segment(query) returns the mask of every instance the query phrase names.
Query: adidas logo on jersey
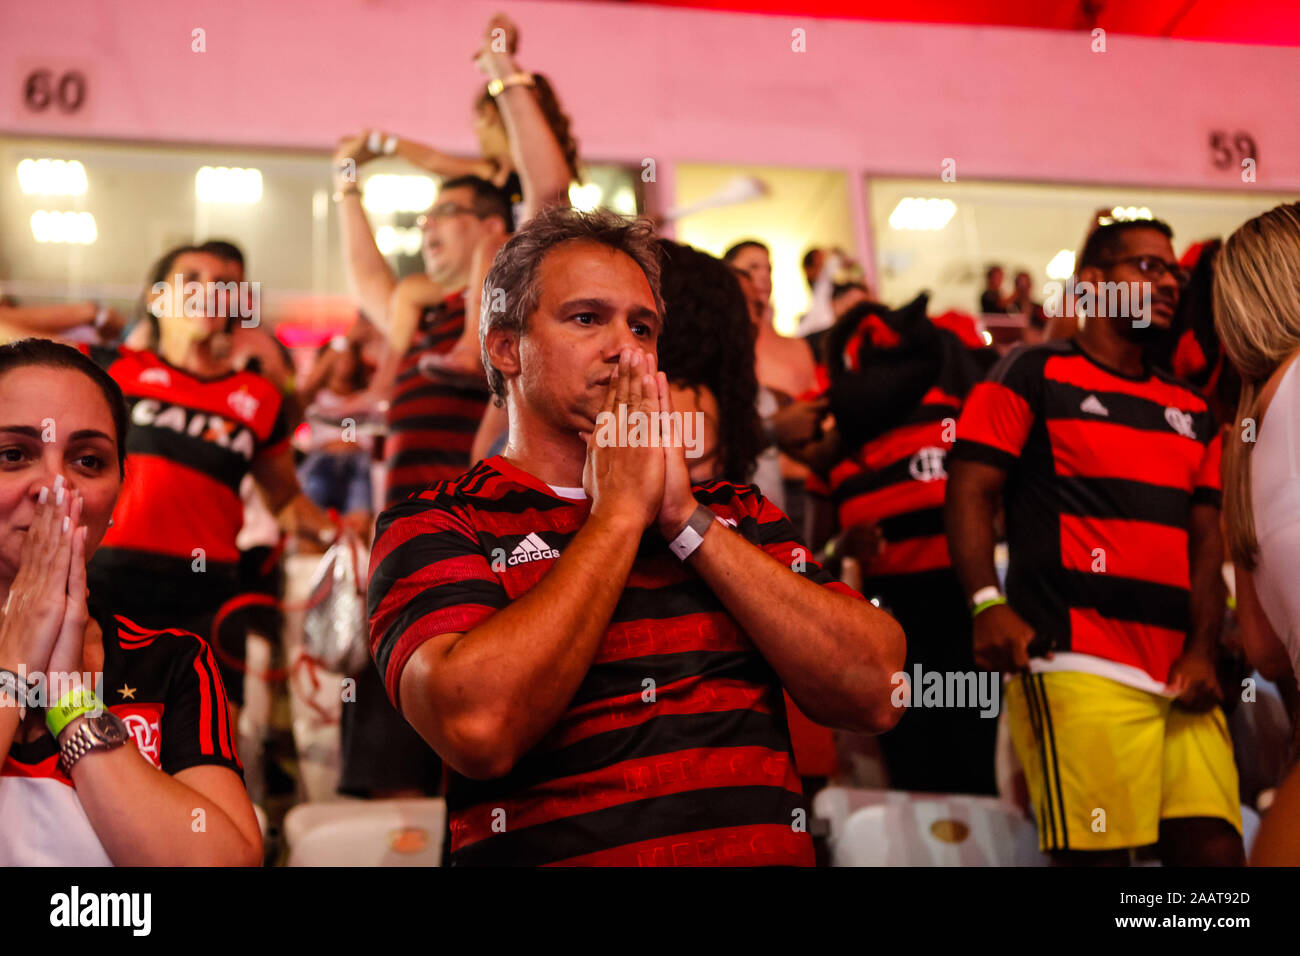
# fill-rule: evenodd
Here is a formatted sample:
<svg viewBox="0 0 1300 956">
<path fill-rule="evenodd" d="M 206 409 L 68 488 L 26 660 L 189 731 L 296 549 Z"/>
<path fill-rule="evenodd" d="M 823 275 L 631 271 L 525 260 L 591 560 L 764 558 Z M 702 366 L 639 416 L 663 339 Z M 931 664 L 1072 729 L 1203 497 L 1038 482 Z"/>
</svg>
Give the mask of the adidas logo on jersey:
<svg viewBox="0 0 1300 956">
<path fill-rule="evenodd" d="M 1080 410 L 1092 414 L 1104 416 L 1109 416 L 1108 410 L 1095 395 L 1090 395 L 1081 403 Z"/>
<path fill-rule="evenodd" d="M 171 377 L 169 373 L 166 369 L 158 367 L 152 367 L 146 369 L 139 374 L 139 381 L 143 384 L 157 384 L 166 387 L 171 386 Z"/>
<path fill-rule="evenodd" d="M 530 533 L 515 547 L 507 561 L 508 565 L 517 565 L 533 561 L 556 558 L 560 557 L 560 552 L 546 544 L 536 533 Z"/>
</svg>

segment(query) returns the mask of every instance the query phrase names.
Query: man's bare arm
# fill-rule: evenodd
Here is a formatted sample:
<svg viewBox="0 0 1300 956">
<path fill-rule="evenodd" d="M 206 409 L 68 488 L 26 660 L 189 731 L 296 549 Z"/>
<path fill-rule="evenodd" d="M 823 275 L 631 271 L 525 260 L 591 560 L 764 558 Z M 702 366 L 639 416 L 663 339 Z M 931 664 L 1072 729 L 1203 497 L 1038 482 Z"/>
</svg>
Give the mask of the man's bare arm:
<svg viewBox="0 0 1300 956">
<path fill-rule="evenodd" d="M 380 328 L 386 330 L 388 325 L 387 304 L 397 283 L 397 279 L 377 246 L 359 194 L 354 192 L 346 194 L 338 204 L 344 252 L 345 272 L 349 288 L 360 309 Z"/>
<path fill-rule="evenodd" d="M 796 573 L 741 536 L 720 526 L 712 527 L 688 561 L 758 647 L 801 710 L 817 723 L 865 733 L 881 733 L 893 727 L 902 712 L 890 704 L 892 675 L 904 668 L 906 647 L 903 629 L 892 617 L 871 604 L 831 590 Z"/>
<path fill-rule="evenodd" d="M 998 585 L 994 556 L 996 543 L 995 522 L 1007 473 L 993 466 L 971 461 L 955 461 L 950 458 L 948 468 L 949 474 L 945 498 L 944 513 L 949 552 L 956 573 L 967 597 L 985 587 Z"/>
<path fill-rule="evenodd" d="M 995 523 L 1006 475 L 1001 469 L 973 461 L 954 461 L 950 463 L 945 502 L 945 519 L 950 558 L 968 599 L 985 587 L 999 586 L 994 557 L 996 541 Z M 987 670 L 1012 673 L 1026 672 L 1031 666 L 1029 647 L 1036 637 L 1036 630 L 1005 601 L 984 607 L 974 618 L 972 633 L 975 662 Z M 1050 649 L 1043 656 L 1051 657 Z"/>
<path fill-rule="evenodd" d="M 1213 505 L 1195 504 L 1190 508 L 1189 535 L 1189 571 L 1191 594 L 1191 625 L 1185 652 L 1201 653 L 1212 659 L 1216 655 L 1223 624 L 1226 596 L 1226 586 L 1221 575 L 1225 552 L 1220 525 L 1220 510 Z"/>
<path fill-rule="evenodd" d="M 387 306 L 398 280 L 378 248 L 362 202 L 359 186 L 359 167 L 375 156 L 367 147 L 367 133 L 363 132 L 341 142 L 334 155 L 335 189 L 344 193 L 338 203 L 345 272 L 349 290 L 361 309 L 379 329 L 387 329 Z M 342 172 L 344 163 L 353 164 L 346 173 Z"/>
<path fill-rule="evenodd" d="M 382 408 L 384 403 L 390 401 L 399 368 L 410 345 L 423 308 L 437 301 L 443 294 L 437 284 L 422 273 L 416 273 L 402 279 L 394 289 L 388 310 L 389 320 L 378 365 L 367 386 L 363 391 L 347 397 L 335 408 L 339 415 L 366 414 Z"/>
<path fill-rule="evenodd" d="M 402 714 L 453 769 L 476 780 L 501 777 L 557 723 L 588 672 L 631 569 L 642 532 L 632 522 L 588 520 L 539 584 L 478 626 L 462 634 L 443 634 L 424 643 L 411 657 L 402 672 L 399 691 Z"/>
</svg>

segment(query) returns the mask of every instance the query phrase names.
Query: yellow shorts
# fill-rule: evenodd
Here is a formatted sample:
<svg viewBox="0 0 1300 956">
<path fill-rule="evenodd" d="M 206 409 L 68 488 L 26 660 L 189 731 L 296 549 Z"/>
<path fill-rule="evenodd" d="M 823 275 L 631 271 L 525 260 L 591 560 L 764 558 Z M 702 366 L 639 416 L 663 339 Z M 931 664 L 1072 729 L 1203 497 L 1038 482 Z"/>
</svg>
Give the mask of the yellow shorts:
<svg viewBox="0 0 1300 956">
<path fill-rule="evenodd" d="M 1218 708 L 1197 714 L 1172 706 L 1172 700 L 1091 673 L 1063 671 L 1014 676 L 1006 687 L 1006 711 L 1012 738 L 1038 819 L 1041 850 L 1108 850 L 1156 844 L 1161 819 L 1209 816 L 1226 820 L 1241 832 L 1238 778 L 1224 713 Z"/>
</svg>

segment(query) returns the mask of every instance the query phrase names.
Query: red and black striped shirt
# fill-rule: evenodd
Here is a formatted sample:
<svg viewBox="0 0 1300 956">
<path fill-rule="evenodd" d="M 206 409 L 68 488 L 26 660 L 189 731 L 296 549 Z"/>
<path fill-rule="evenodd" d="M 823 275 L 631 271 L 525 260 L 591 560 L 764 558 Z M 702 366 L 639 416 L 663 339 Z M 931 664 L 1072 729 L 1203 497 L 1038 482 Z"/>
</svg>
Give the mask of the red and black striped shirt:
<svg viewBox="0 0 1300 956">
<path fill-rule="evenodd" d="M 825 483 L 814 475 L 808 481 L 808 491 L 832 499 L 841 529 L 861 523 L 878 523 L 884 542 L 883 551 L 861 568 L 864 578 L 912 574 L 951 567 L 944 527 L 943 505 L 947 476 L 944 463 L 956 433 L 956 423 L 961 411 L 961 400 L 938 386 L 931 388 L 902 424 L 864 443 L 857 451 L 833 466 Z"/>
<path fill-rule="evenodd" d="M 1056 650 L 1088 655 L 1136 668 L 1163 684 L 1174 660 L 1180 655 L 1190 624 L 1189 567 L 1189 523 L 1192 504 L 1220 505 L 1220 438 L 1205 401 L 1190 387 L 1158 369 L 1135 378 L 1104 367 L 1070 340 L 1012 350 L 968 396 L 950 458 L 982 462 L 1008 472 L 1004 493 L 1010 562 L 1006 583 L 1008 602 Z"/>
<path fill-rule="evenodd" d="M 385 502 L 387 506 L 421 491 L 436 482 L 455 479 L 469 467 L 471 446 L 491 396 L 485 380 L 479 384 L 449 381 L 424 373 L 418 364 L 424 355 L 444 353 L 451 349 L 464 331 L 465 307 L 463 293 L 456 292 L 441 303 L 424 310 L 397 371 L 394 389 L 387 414 L 388 436 L 384 444 L 387 467 Z"/>
<path fill-rule="evenodd" d="M 202 379 L 149 352 L 83 345 L 83 350 L 108 371 L 124 392 L 131 422 L 126 441 L 126 479 L 107 533 L 92 562 L 97 573 L 145 572 L 189 576 L 199 548 L 209 576 L 235 578 L 240 555 L 235 542 L 244 521 L 239 486 L 257 458 L 273 456 L 288 447 L 290 432 L 282 395 L 270 381 L 252 372 L 240 371 Z"/>
<path fill-rule="evenodd" d="M 800 779 L 792 757 L 780 679 L 712 591 L 652 531 L 647 533 L 589 672 L 558 723 L 504 778 L 478 782 L 449 771 L 448 803 L 453 864 L 589 864 L 632 865 L 711 864 L 813 864 L 811 838 L 795 824 L 804 805 Z M 396 704 L 403 668 L 418 646 L 437 635 L 468 631 L 537 585 L 586 521 L 591 503 L 561 496 L 540 480 L 495 457 L 480 463 L 456 481 L 442 483 L 382 513 L 371 560 L 369 600 L 372 653 Z M 751 487 L 713 481 L 694 486 L 695 497 L 769 555 L 829 588 L 858 596 L 806 557 L 787 518 Z"/>
<path fill-rule="evenodd" d="M 196 635 L 177 630 L 156 631 L 143 628 L 122 617 L 90 610 L 103 632 L 104 661 L 101 694 L 105 707 L 123 720 L 134 744 L 148 761 L 169 776 L 198 765 L 216 765 L 244 775 L 236 750 L 236 732 L 221 677 L 209 645 Z M 71 779 L 58 766 L 57 742 L 46 733 L 30 743 L 13 743 L 0 770 L 0 865 L 106 865 L 110 862 L 77 796 Z"/>
</svg>

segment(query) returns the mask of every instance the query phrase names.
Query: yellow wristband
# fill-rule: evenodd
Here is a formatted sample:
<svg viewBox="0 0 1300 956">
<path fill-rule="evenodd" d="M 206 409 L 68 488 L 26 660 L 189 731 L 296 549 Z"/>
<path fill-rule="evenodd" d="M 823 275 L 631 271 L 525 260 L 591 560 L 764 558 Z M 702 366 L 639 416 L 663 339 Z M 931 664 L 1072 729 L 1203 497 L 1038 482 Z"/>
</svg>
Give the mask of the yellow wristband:
<svg viewBox="0 0 1300 956">
<path fill-rule="evenodd" d="M 997 596 L 981 602 L 974 607 L 972 611 L 972 620 L 982 612 L 994 606 L 1007 604 L 1006 596 L 1001 595 Z"/>
<path fill-rule="evenodd" d="M 64 694 L 58 703 L 47 710 L 46 717 L 47 726 L 56 740 L 65 727 L 74 720 L 87 713 L 101 711 L 103 707 L 91 688 L 76 687 Z"/>
</svg>

